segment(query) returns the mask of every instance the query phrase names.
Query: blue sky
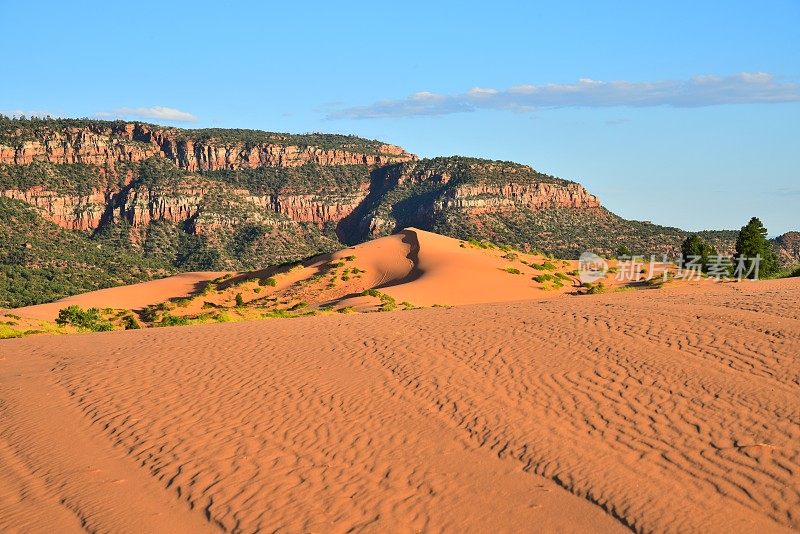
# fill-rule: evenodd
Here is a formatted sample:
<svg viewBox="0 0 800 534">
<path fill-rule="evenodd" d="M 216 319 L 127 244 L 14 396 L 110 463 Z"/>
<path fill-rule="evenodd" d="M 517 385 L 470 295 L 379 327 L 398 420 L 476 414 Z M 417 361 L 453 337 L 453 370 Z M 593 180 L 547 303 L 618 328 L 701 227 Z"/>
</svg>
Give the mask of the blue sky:
<svg viewBox="0 0 800 534">
<path fill-rule="evenodd" d="M 351 133 L 398 144 L 422 156 L 457 154 L 518 161 L 543 171 L 580 182 L 621 216 L 691 229 L 740 227 L 753 215 L 761 217 L 772 235 L 800 227 L 800 3 L 796 0 L 756 2 L 538 2 L 523 6 L 516 2 L 319 2 L 155 3 L 28 3 L 0 0 L 3 21 L 0 48 L 6 52 L 0 75 L 0 112 L 138 118 L 185 127 L 242 127 L 291 132 L 317 131 Z"/>
</svg>

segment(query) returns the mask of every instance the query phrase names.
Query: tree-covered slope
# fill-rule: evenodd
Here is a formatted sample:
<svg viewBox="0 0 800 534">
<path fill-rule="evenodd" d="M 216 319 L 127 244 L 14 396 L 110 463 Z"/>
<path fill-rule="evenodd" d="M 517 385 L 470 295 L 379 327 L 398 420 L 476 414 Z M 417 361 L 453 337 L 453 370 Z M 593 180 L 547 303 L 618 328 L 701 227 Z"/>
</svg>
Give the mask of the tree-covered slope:
<svg viewBox="0 0 800 534">
<path fill-rule="evenodd" d="M 84 234 L 63 229 L 41 217 L 36 210 L 21 202 L 0 197 L 0 291 L 0 307 L 16 307 L 50 301 L 64 296 L 118 285 L 138 282 L 169 274 L 172 270 L 170 266 L 157 261 L 152 261 L 139 254 L 91 240 Z"/>
</svg>

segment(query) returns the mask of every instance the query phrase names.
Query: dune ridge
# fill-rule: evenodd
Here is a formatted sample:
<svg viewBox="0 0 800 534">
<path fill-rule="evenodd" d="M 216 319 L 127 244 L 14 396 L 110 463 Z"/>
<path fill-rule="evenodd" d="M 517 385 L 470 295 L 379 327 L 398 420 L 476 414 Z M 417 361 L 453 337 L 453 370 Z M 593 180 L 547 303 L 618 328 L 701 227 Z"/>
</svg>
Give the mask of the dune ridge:
<svg viewBox="0 0 800 534">
<path fill-rule="evenodd" d="M 13 409 L 49 395 L 46 387 L 10 388 L 26 364 L 32 377 L 42 375 L 66 393 L 70 405 L 52 410 L 79 409 L 90 423 L 88 432 L 103 437 L 126 462 L 156 481 L 187 512 L 224 531 L 454 531 L 587 530 L 781 532 L 800 528 L 800 325 L 798 280 L 678 287 L 673 289 L 375 314 L 359 314 L 5 341 L 0 363 L 2 439 L 11 454 L 18 454 L 27 432 L 24 410 Z M 33 453 L 26 461 L 48 495 L 57 486 L 80 502 L 81 492 L 59 479 L 65 471 L 43 469 L 43 459 Z M 110 529 L 129 530 L 113 512 L 95 505 L 89 519 Z M 5 497 L 1 517 L 32 518 L 8 513 L 31 504 L 22 492 L 16 500 Z M 3 518 L 0 530 L 15 527 Z"/>
</svg>

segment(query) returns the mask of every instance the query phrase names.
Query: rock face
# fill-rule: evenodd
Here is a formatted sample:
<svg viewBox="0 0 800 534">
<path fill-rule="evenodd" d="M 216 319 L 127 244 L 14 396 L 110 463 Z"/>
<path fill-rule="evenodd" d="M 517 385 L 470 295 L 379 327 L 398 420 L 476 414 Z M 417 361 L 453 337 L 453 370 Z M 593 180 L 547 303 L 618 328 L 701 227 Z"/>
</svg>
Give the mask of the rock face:
<svg viewBox="0 0 800 534">
<path fill-rule="evenodd" d="M 578 184 L 543 175 L 524 165 L 466 158 L 439 158 L 421 161 L 400 147 L 346 136 L 309 135 L 303 136 L 234 130 L 183 130 L 136 123 L 89 121 L 72 121 L 58 127 L 46 124 L 0 130 L 0 165 L 16 167 L 25 179 L 0 181 L 0 195 L 35 205 L 46 218 L 64 228 L 94 232 L 104 224 L 123 223 L 137 229 L 158 220 L 182 224 L 196 234 L 213 227 L 236 225 L 243 220 L 256 222 L 276 217 L 323 227 L 350 219 L 358 240 L 390 231 L 401 224 L 429 225 L 441 213 L 456 210 L 468 216 L 525 209 L 598 207 L 600 201 Z M 258 182 L 260 174 L 246 188 L 226 180 L 231 173 L 256 172 L 265 169 L 285 169 L 286 176 L 268 187 Z M 156 159 L 180 176 L 168 185 L 155 185 L 139 178 L 140 167 Z M 397 195 L 435 188 L 435 194 L 418 197 L 411 217 L 394 217 L 390 206 Z M 83 187 L 70 187 L 73 166 L 92 169 L 97 178 L 84 179 Z M 60 176 L 58 190 L 43 179 L 39 183 L 24 176 L 35 172 Z"/>
<path fill-rule="evenodd" d="M 293 144 L 292 136 L 274 135 L 274 142 L 258 142 L 220 139 L 211 135 L 204 139 L 196 139 L 185 131 L 173 128 L 161 128 L 139 123 L 116 123 L 98 122 L 84 127 L 66 127 L 59 129 L 39 129 L 33 139 L 18 135 L 19 141 L 12 145 L 0 143 L 0 164 L 22 165 L 38 161 L 60 164 L 81 163 L 112 167 L 119 162 L 139 162 L 153 156 L 161 156 L 173 162 L 178 168 L 189 171 L 230 170 L 265 166 L 292 167 L 308 164 L 329 165 L 349 165 L 358 164 L 377 166 L 416 159 L 416 157 L 397 146 L 386 144 L 376 144 L 367 150 L 340 148 L 326 148 L 310 145 Z"/>
<path fill-rule="evenodd" d="M 773 248 L 775 249 L 779 264 L 784 267 L 792 266 L 800 263 L 800 232 L 795 231 L 791 231 L 776 237 L 773 241 Z"/>
<path fill-rule="evenodd" d="M 547 183 L 539 183 L 528 185 L 510 183 L 497 186 L 486 185 L 458 187 L 440 202 L 443 208 L 454 207 L 464 209 L 469 212 L 477 214 L 488 211 L 507 210 L 513 210 L 520 205 L 533 210 L 555 207 L 582 208 L 599 207 L 600 203 L 597 197 L 589 193 L 581 185 L 573 183 L 564 185 Z"/>
</svg>

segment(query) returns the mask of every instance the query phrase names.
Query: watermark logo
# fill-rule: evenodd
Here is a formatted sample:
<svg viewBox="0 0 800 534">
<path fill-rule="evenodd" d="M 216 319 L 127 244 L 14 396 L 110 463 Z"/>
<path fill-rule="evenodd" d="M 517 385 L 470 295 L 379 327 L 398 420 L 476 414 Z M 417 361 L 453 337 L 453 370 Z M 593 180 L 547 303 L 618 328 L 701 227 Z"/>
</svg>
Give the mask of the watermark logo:
<svg viewBox="0 0 800 534">
<path fill-rule="evenodd" d="M 697 280 L 703 278 L 716 281 L 726 281 L 757 280 L 759 276 L 759 269 L 762 258 L 758 255 L 751 257 L 724 255 L 697 256 L 693 255 L 684 256 L 680 254 L 675 260 L 670 260 L 667 255 L 638 256 L 625 255 L 618 257 L 611 272 L 615 274 L 615 280 L 622 282 L 649 282 L 660 279 L 665 282 L 670 279 Z M 609 269 L 607 261 L 596 254 L 588 251 L 580 255 L 578 265 L 578 275 L 582 283 L 593 283 L 604 278 Z"/>
<path fill-rule="evenodd" d="M 606 260 L 592 252 L 586 251 L 581 254 L 579 258 L 578 269 L 579 278 L 582 283 L 591 283 L 604 278 L 608 270 L 608 264 Z"/>
</svg>

